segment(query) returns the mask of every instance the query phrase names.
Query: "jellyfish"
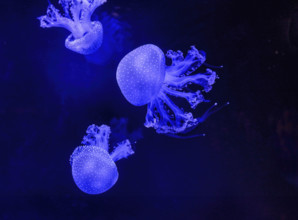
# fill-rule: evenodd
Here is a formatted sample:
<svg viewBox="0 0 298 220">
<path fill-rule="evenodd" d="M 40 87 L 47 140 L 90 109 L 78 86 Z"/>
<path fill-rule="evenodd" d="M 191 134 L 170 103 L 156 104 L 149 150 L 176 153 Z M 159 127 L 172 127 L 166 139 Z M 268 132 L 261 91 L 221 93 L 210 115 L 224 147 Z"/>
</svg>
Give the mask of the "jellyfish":
<svg viewBox="0 0 298 220">
<path fill-rule="evenodd" d="M 94 125 L 90 125 L 86 131 L 87 135 L 83 139 L 82 143 L 83 145 L 76 148 L 72 154 L 70 158 L 70 162 L 72 169 L 72 175 L 75 183 L 80 190 L 88 194 L 92 194 L 92 195 L 104 193 L 105 192 L 114 186 L 118 179 L 118 171 L 115 162 L 123 158 L 125 158 L 133 154 L 134 154 L 130 141 L 127 139 L 117 144 L 116 145 L 111 153 L 109 153 L 109 137 L 111 133 L 110 127 L 106 125 L 98 126 Z"/>
<path fill-rule="evenodd" d="M 204 93 L 211 91 L 213 85 L 218 77 L 215 71 L 211 70 L 212 66 L 206 63 L 206 55 L 204 51 L 199 51 L 193 45 L 185 57 L 181 51 L 176 51 L 169 50 L 165 56 L 162 50 L 158 47 L 152 44 L 148 44 L 139 47 L 126 55 L 119 63 L 116 76 L 118 84 L 123 95 L 132 105 L 139 106 L 147 105 L 147 112 L 144 126 L 148 128 L 153 127 L 157 133 L 172 135 L 188 133 L 215 111 L 216 103 L 209 108 L 201 117 L 194 117 L 192 113 L 185 110 L 174 103 L 173 98 L 181 98 L 187 101 L 191 109 L 194 109 L 201 103 L 210 101 L 204 98 Z M 205 65 L 204 72 L 198 73 L 198 68 Z M 166 57 L 171 60 L 171 65 L 166 65 Z"/>
<path fill-rule="evenodd" d="M 53 4 L 50 3 L 47 9 L 47 14 L 38 18 L 40 21 L 40 25 L 42 28 L 61 27 L 67 29 L 72 33 L 65 39 L 65 47 L 71 50 L 80 54 L 86 55 L 91 54 L 98 50 L 102 43 L 103 37 L 103 28 L 101 22 L 97 21 L 91 21 L 91 17 L 96 8 L 100 6 L 106 2 L 106 0 L 59 0 L 64 12 L 61 14 L 58 9 L 55 8 Z"/>
</svg>

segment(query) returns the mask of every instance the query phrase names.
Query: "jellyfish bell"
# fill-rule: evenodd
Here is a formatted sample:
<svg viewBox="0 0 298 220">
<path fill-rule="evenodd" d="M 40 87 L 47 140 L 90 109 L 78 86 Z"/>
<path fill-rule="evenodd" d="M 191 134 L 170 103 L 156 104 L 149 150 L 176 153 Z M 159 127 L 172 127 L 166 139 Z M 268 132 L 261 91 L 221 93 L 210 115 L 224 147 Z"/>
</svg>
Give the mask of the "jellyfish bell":
<svg viewBox="0 0 298 220">
<path fill-rule="evenodd" d="M 164 54 L 160 48 L 152 44 L 147 44 L 136 49 L 127 54 L 121 61 L 118 66 L 116 76 L 118 84 L 122 92 L 127 101 L 136 106 L 140 106 L 148 104 L 159 92 L 162 86 L 165 76 L 165 58 Z"/>
<path fill-rule="evenodd" d="M 80 190 L 88 194 L 99 194 L 104 192 L 108 190 L 114 186 L 118 179 L 118 171 L 116 165 L 112 159 L 108 152 L 101 148 L 96 146 L 81 146 L 76 149 L 72 155 L 72 174 L 74 181 Z"/>
</svg>

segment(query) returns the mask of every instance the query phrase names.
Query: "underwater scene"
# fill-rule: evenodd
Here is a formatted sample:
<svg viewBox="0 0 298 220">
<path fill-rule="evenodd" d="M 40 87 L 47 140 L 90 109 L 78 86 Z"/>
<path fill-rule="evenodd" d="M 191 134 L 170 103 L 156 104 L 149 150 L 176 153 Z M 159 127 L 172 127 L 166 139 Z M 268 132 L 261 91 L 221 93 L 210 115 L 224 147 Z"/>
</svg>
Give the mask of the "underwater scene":
<svg viewBox="0 0 298 220">
<path fill-rule="evenodd" d="M 1 142 L 0 165 L 0 220 L 37 219 L 131 220 L 150 219 L 270 220 L 275 219 L 285 220 L 298 219 L 298 71 L 298 1 L 285 1 L 187 0 L 183 1 L 155 0 L 34 0 L 26 1 L 1 1 L 0 68 L 0 131 Z"/>
</svg>

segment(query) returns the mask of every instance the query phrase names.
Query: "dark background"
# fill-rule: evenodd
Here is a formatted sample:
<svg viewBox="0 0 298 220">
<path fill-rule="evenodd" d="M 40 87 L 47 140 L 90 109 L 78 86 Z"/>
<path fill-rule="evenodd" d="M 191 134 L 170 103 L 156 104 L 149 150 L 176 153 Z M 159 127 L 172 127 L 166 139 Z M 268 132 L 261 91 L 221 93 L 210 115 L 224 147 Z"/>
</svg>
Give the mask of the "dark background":
<svg viewBox="0 0 298 220">
<path fill-rule="evenodd" d="M 113 33 L 104 35 L 109 42 L 98 56 L 103 56 L 96 62 L 91 62 L 94 57 L 85 57 L 67 50 L 63 43 L 69 33 L 65 30 L 56 28 L 42 30 L 36 17 L 45 14 L 48 2 L 39 0 L 19 1 L 1 1 L 0 68 L 0 219 L 282 219 L 298 219 L 297 201 L 298 187 L 298 125 L 297 121 L 298 1 L 285 1 L 189 0 L 181 1 L 159 0 L 144 1 L 130 0 L 110 0 L 95 12 L 100 21 L 104 14 L 107 21 L 104 27 Z M 212 116 L 196 129 L 195 133 L 207 133 L 206 137 L 183 140 L 156 134 L 153 129 L 142 128 L 147 108 L 131 106 L 122 96 L 115 79 L 116 68 L 122 57 L 134 48 L 147 43 L 157 44 L 164 52 L 170 49 L 186 52 L 192 44 L 199 49 L 206 51 L 208 64 L 224 65 L 224 69 L 218 71 L 220 78 L 208 96 L 213 101 L 217 101 L 221 104 L 230 101 L 230 105 Z M 114 118 L 124 117 L 128 119 L 128 130 L 143 129 L 143 138 L 135 146 L 135 154 L 129 158 L 118 162 L 119 180 L 113 188 L 104 194 L 93 196 L 82 193 L 73 182 L 68 160 L 75 147 L 79 145 L 88 125 L 108 123 Z M 203 104 L 198 107 L 198 113 L 202 113 L 209 105 Z"/>
</svg>

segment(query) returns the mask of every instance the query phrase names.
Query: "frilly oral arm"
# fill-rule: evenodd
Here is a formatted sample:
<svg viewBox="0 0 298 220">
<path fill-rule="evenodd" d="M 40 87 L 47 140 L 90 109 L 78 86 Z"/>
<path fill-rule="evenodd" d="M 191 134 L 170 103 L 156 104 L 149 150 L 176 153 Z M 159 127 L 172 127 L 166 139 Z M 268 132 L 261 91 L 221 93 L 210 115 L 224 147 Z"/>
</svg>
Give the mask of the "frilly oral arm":
<svg viewBox="0 0 298 220">
<path fill-rule="evenodd" d="M 133 149 L 132 149 L 130 141 L 128 139 L 116 144 L 118 145 L 114 147 L 114 151 L 111 154 L 111 156 L 114 162 L 115 162 L 123 158 L 126 158 L 134 153 Z"/>
<path fill-rule="evenodd" d="M 167 67 L 167 74 L 170 75 L 178 77 L 185 75 L 189 75 L 202 65 L 206 60 L 206 58 L 205 53 L 196 49 L 195 46 L 191 46 L 191 48 L 188 52 L 185 58 L 184 57 L 182 52 L 181 51 L 177 51 L 169 50 L 166 55 L 169 59 L 171 59 L 172 63 L 171 65 Z"/>
<path fill-rule="evenodd" d="M 164 86 L 163 91 L 169 95 L 171 95 L 177 97 L 183 98 L 187 100 L 191 107 L 191 108 L 195 109 L 197 106 L 199 104 L 206 101 L 204 97 L 201 92 L 202 91 L 190 92 L 186 92 L 174 90 Z"/>
<path fill-rule="evenodd" d="M 106 125 L 98 126 L 94 125 L 90 125 L 86 131 L 87 135 L 83 137 L 82 145 L 88 145 L 97 146 L 102 148 L 107 151 L 108 151 L 109 145 L 109 137 L 111 133 L 110 127 Z"/>
<path fill-rule="evenodd" d="M 67 29 L 71 32 L 73 31 L 75 27 L 73 26 L 75 25 L 73 21 L 71 19 L 64 17 L 60 14 L 58 9 L 56 9 L 51 3 L 48 7 L 47 11 L 47 15 L 41 16 L 37 18 L 40 20 L 40 25 L 42 28 L 61 27 Z"/>
<path fill-rule="evenodd" d="M 197 84 L 203 86 L 205 91 L 207 92 L 211 90 L 210 86 L 214 84 L 217 77 L 216 72 L 215 72 L 210 69 L 206 69 L 206 72 L 204 73 L 199 73 L 194 75 L 177 77 L 176 76 L 166 75 L 165 82 L 165 84 L 169 86 L 169 87 L 173 87 L 175 89 L 181 89 L 186 87 L 187 85 L 192 83 Z"/>
</svg>

